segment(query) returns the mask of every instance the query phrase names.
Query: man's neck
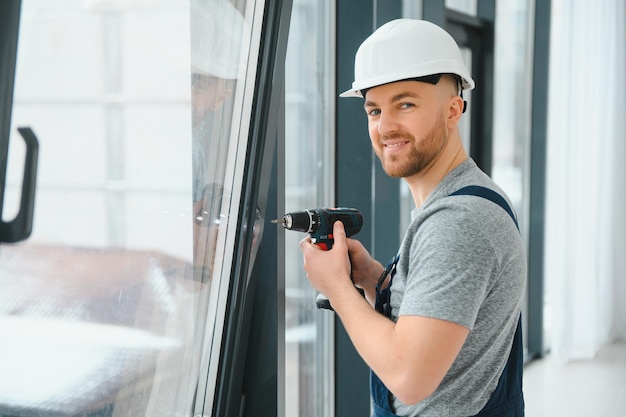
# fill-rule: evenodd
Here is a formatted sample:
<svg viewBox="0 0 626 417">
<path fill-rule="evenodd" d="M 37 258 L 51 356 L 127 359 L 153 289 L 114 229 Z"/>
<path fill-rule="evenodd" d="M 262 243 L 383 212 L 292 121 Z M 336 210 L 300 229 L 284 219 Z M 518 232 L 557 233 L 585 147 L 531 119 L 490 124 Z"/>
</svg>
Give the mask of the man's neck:
<svg viewBox="0 0 626 417">
<path fill-rule="evenodd" d="M 457 144 L 445 150 L 437 159 L 434 163 L 423 172 L 411 177 L 405 179 L 411 191 L 415 204 L 417 208 L 421 207 L 436 186 L 453 170 L 463 162 L 469 158 L 461 144 L 460 140 L 452 142 Z"/>
</svg>

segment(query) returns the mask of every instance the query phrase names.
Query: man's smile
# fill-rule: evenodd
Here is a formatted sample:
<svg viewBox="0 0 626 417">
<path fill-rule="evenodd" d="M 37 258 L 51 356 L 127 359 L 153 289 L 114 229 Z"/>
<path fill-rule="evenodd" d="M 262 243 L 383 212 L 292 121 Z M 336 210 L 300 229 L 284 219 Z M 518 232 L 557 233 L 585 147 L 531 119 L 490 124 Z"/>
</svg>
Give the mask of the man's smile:
<svg viewBox="0 0 626 417">
<path fill-rule="evenodd" d="M 410 141 L 406 140 L 391 140 L 387 141 L 382 142 L 384 147 L 386 151 L 387 152 L 395 152 L 399 151 L 406 145 L 410 143 Z"/>
</svg>

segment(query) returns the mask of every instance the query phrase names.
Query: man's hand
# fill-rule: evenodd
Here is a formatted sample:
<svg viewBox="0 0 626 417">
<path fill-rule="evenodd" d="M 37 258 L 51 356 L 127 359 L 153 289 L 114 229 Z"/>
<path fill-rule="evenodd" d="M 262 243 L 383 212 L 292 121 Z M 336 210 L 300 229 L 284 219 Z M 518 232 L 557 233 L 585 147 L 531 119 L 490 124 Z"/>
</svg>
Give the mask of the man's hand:
<svg viewBox="0 0 626 417">
<path fill-rule="evenodd" d="M 348 239 L 346 240 L 352 269 L 352 278 L 355 286 L 364 290 L 368 293 L 374 293 L 378 278 L 379 278 L 384 268 L 380 263 L 371 257 L 371 256 L 364 246 L 358 240 Z"/>
<path fill-rule="evenodd" d="M 305 238 L 299 243 L 304 256 L 304 268 L 311 283 L 318 291 L 330 298 L 328 292 L 341 285 L 345 284 L 345 282 L 338 283 L 337 281 L 352 277 L 353 285 L 364 290 L 368 300 L 373 306 L 375 298 L 375 287 L 378 279 L 383 270 L 382 264 L 372 258 L 366 249 L 359 241 L 346 238 L 344 225 L 338 220 L 333 226 L 334 243 L 331 251 L 322 251 L 312 243 L 310 237 Z"/>
<path fill-rule="evenodd" d="M 353 287 L 350 277 L 351 266 L 348 251 L 347 240 L 343 224 L 338 220 L 333 226 L 333 230 L 334 242 L 331 250 L 325 251 L 313 244 L 310 237 L 304 238 L 300 243 L 300 247 L 304 257 L 304 267 L 308 278 L 314 288 L 331 299 L 335 296 Z"/>
</svg>

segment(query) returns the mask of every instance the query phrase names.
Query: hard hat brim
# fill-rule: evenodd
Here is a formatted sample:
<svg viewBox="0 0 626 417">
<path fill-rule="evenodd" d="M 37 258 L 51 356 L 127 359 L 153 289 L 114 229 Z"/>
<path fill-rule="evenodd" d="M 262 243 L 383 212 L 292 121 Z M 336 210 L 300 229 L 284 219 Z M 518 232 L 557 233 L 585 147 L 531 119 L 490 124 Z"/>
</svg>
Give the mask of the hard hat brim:
<svg viewBox="0 0 626 417">
<path fill-rule="evenodd" d="M 363 90 L 370 89 L 378 86 L 406 80 L 414 79 L 421 78 L 419 77 L 409 77 L 411 78 L 397 79 L 393 79 L 385 82 L 379 83 L 375 83 L 370 86 L 366 86 L 355 88 L 354 83 L 353 84 L 353 88 L 345 91 L 338 96 L 341 97 L 357 97 L 364 98 L 361 92 Z M 471 90 L 475 88 L 475 83 L 472 78 L 466 79 L 460 75 L 461 85 L 462 90 Z"/>
<path fill-rule="evenodd" d="M 344 93 L 339 94 L 339 97 L 358 97 L 363 98 L 363 96 L 360 89 L 349 89 L 349 90 L 342 92 Z"/>
</svg>

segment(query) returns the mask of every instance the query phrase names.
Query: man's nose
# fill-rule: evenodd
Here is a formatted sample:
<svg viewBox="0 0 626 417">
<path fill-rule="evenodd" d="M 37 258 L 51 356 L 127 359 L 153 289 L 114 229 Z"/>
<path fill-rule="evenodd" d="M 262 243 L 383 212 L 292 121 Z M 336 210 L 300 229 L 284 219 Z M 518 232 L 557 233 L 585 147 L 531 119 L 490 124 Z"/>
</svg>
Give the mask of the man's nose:
<svg viewBox="0 0 626 417">
<path fill-rule="evenodd" d="M 386 136 L 397 131 L 398 127 L 397 119 L 390 113 L 381 113 L 378 122 L 378 133 L 383 136 Z"/>
</svg>

